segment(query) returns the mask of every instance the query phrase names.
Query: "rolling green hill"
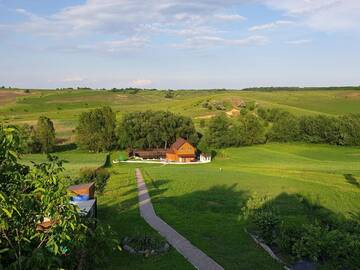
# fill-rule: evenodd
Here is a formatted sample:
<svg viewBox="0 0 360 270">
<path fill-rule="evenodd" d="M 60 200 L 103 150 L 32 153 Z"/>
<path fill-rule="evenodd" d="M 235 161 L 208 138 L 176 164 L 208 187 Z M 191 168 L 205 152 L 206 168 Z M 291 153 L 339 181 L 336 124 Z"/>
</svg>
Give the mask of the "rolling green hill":
<svg viewBox="0 0 360 270">
<path fill-rule="evenodd" d="M 205 109 L 202 105 L 205 101 L 220 102 L 224 105 L 224 111 L 239 110 L 238 105 L 244 102 L 256 103 L 260 107 L 268 108 L 275 107 L 282 108 L 296 115 L 315 114 L 341 115 L 348 113 L 360 113 L 360 91 L 356 88 L 344 88 L 344 90 L 326 90 L 270 91 L 243 91 L 187 90 L 175 91 L 174 98 L 165 98 L 166 91 L 150 90 L 143 90 L 136 93 L 128 91 L 80 90 L 31 90 L 31 91 L 7 89 L 0 89 L 0 122 L 15 124 L 29 123 L 33 125 L 40 115 L 46 115 L 54 121 L 58 137 L 71 139 L 79 114 L 84 111 L 106 105 L 111 106 L 117 113 L 119 119 L 123 113 L 141 110 L 166 110 L 192 117 L 198 125 L 200 119 L 208 119 L 220 111 Z"/>
</svg>

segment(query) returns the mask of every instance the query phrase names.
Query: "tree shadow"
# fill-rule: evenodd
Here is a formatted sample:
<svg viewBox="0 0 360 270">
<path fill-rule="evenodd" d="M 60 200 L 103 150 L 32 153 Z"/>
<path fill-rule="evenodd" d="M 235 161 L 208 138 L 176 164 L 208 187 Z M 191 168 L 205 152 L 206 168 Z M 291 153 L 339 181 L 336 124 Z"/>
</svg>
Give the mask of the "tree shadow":
<svg viewBox="0 0 360 270">
<path fill-rule="evenodd" d="M 74 143 L 70 143 L 66 144 L 59 144 L 54 147 L 54 151 L 53 151 L 54 153 L 59 152 L 70 151 L 75 150 L 77 149 L 77 145 Z"/>
<path fill-rule="evenodd" d="M 350 234 L 357 235 L 360 230 L 360 211 L 356 212 L 350 212 L 348 216 L 343 215 L 345 214 L 335 212 L 321 205 L 319 198 L 309 198 L 299 194 L 295 194 L 281 193 L 276 197 L 268 201 L 254 211 L 259 211 L 272 209 L 279 214 L 281 222 L 283 228 L 290 229 L 293 236 L 291 240 L 292 242 L 296 238 L 301 239 L 305 234 L 304 225 L 319 225 L 325 231 L 340 231 L 350 235 Z M 275 253 L 288 262 L 295 263 L 296 261 L 295 254 L 291 254 L 294 250 L 292 246 L 282 246 L 277 245 L 280 243 L 284 245 L 285 242 L 276 242 L 267 244 L 269 244 Z M 331 262 L 332 258 L 325 258 L 321 257 L 320 263 L 324 269 L 332 268 Z M 341 263 L 347 264 L 349 261 L 336 262 L 336 263 L 341 265 Z M 306 261 L 311 259 L 303 257 Z M 279 239 L 279 234 L 276 239 Z"/>
<path fill-rule="evenodd" d="M 262 269 L 267 270 L 282 269 L 281 265 L 276 262 L 253 241 L 244 231 L 247 225 L 246 221 L 241 218 L 244 208 L 252 195 L 247 191 L 242 189 L 235 183 L 231 185 L 216 185 L 204 190 L 198 190 L 186 193 L 186 186 L 181 190 L 172 190 L 170 179 L 156 179 L 149 174 L 146 169 L 142 169 L 156 214 L 177 231 L 215 260 L 226 269 Z M 260 208 L 273 207 L 277 209 L 284 223 L 300 227 L 307 223 L 319 222 L 329 228 L 337 228 L 346 221 L 350 230 L 356 226 L 349 223 L 350 218 L 323 207 L 319 198 L 312 198 L 298 194 L 281 193 L 275 197 L 266 201 Z M 99 215 L 105 222 L 110 224 L 118 231 L 121 236 L 127 236 L 140 233 L 146 233 L 150 235 L 158 234 L 139 216 L 137 189 L 135 182 L 132 188 L 130 184 L 120 185 L 125 191 L 117 190 L 118 194 L 127 198 L 119 203 L 115 201 L 99 208 Z M 169 260 L 168 255 L 164 255 L 163 264 L 157 269 L 169 269 L 174 261 Z M 123 254 L 119 257 L 132 265 L 134 260 Z M 352 220 L 360 220 L 360 212 L 353 214 Z M 151 260 L 143 263 L 150 265 Z M 182 185 L 177 185 L 180 189 Z"/>
<path fill-rule="evenodd" d="M 360 184 L 356 178 L 351 174 L 344 174 L 344 176 L 346 180 L 349 184 L 356 186 L 354 187 L 360 188 Z"/>
</svg>

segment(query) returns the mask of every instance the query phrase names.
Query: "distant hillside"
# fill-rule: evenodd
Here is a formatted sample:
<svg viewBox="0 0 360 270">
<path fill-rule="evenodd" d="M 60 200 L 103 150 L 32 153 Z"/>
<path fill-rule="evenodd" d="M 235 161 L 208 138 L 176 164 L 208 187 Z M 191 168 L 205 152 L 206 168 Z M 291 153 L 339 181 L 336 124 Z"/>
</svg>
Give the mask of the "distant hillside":
<svg viewBox="0 0 360 270">
<path fill-rule="evenodd" d="M 312 115 L 316 114 L 337 115 L 352 113 L 360 113 L 360 87 L 330 87 L 328 88 L 253 88 L 240 91 L 228 90 L 179 90 L 175 91 L 163 90 L 122 89 L 102 90 L 78 89 L 74 90 L 64 89 L 53 90 L 5 89 L 0 89 L 0 123 L 13 124 L 34 124 L 40 115 L 45 115 L 54 120 L 57 136 L 61 138 L 72 139 L 75 134 L 74 130 L 77 125 L 78 118 L 81 113 L 90 109 L 97 108 L 108 104 L 117 114 L 118 119 L 127 112 L 150 110 L 165 110 L 191 117 L 199 128 L 200 122 L 205 122 L 218 113 L 226 113 L 234 118 L 244 106 L 253 106 L 265 108 L 280 108 L 288 111 L 296 115 Z"/>
</svg>

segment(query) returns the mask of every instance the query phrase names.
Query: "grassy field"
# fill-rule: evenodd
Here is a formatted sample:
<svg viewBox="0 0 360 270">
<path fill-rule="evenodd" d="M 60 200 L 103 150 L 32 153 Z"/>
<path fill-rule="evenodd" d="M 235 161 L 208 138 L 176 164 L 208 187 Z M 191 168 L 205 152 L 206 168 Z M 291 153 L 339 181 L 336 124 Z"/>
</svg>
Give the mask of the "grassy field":
<svg viewBox="0 0 360 270">
<path fill-rule="evenodd" d="M 126 112 L 151 109 L 156 110 L 167 110 L 192 117 L 198 124 L 201 118 L 207 119 L 218 112 L 202 108 L 202 103 L 207 100 L 224 102 L 227 112 L 237 108 L 238 102 L 255 102 L 261 107 L 267 108 L 276 107 L 285 109 L 297 115 L 312 114 L 320 114 L 337 115 L 360 112 L 360 91 L 353 90 L 319 91 L 277 91 L 273 92 L 247 91 L 177 91 L 174 98 L 165 98 L 165 91 L 142 91 L 136 94 L 106 91 L 82 90 L 64 90 L 60 91 L 50 90 L 33 90 L 29 93 L 19 90 L 0 90 L 0 122 L 19 124 L 25 123 L 34 124 L 40 115 L 46 115 L 54 121 L 58 137 L 66 138 L 72 141 L 79 114 L 84 111 L 106 105 L 111 106 L 117 113 L 118 119 Z"/>
<path fill-rule="evenodd" d="M 242 207 L 251 196 L 268 196 L 279 210 L 286 222 L 302 222 L 306 220 L 308 213 L 302 199 L 306 199 L 321 209 L 323 213 L 332 214 L 346 218 L 352 212 L 357 214 L 360 210 L 360 148 L 352 148 L 320 145 L 292 144 L 270 144 L 266 145 L 223 150 L 219 152 L 215 161 L 210 164 L 186 166 L 141 165 L 142 170 L 152 197 L 154 206 L 159 216 L 227 269 L 282 269 L 270 257 L 257 247 L 244 231 L 244 222 L 241 217 Z M 109 223 L 123 235 L 131 235 L 143 232 L 153 234 L 139 217 L 134 176 L 135 165 L 115 165 L 111 168 L 112 176 L 104 195 L 99 197 L 100 216 L 103 221 Z M 114 268 L 126 269 L 126 264 L 130 265 L 129 269 L 172 269 L 174 263 L 182 269 L 187 269 L 186 262 L 172 253 L 155 259 L 140 259 L 132 260 L 125 254 L 115 256 L 116 260 L 110 265 Z"/>
<path fill-rule="evenodd" d="M 256 146 L 226 149 L 219 151 L 214 161 L 210 164 L 187 166 L 140 165 L 153 200 L 154 206 L 159 216 L 227 269 L 282 269 L 265 252 L 258 248 L 244 231 L 245 223 L 242 218 L 242 208 L 251 196 L 267 196 L 280 212 L 286 222 L 294 222 L 300 224 L 309 218 L 309 204 L 326 215 L 334 215 L 340 218 L 348 218 L 351 213 L 360 213 L 360 148 L 319 145 L 293 144 L 268 144 Z M 32 90 L 29 94 L 21 90 L 0 90 L 0 123 L 20 124 L 24 123 L 35 124 L 39 115 L 46 115 L 54 121 L 58 138 L 72 143 L 79 113 L 105 105 L 111 106 L 119 118 L 126 112 L 151 109 L 157 110 L 161 109 L 190 116 L 198 126 L 201 118 L 207 120 L 217 113 L 202 107 L 204 101 L 223 101 L 227 111 L 235 109 L 240 102 L 256 102 L 260 107 L 269 108 L 273 107 L 282 108 L 298 115 L 324 114 L 329 115 L 341 115 L 347 113 L 360 113 L 360 91 L 351 90 L 335 91 L 286 91 L 270 92 L 246 91 L 178 91 L 172 99 L 165 98 L 165 92 L 157 91 L 142 91 L 136 94 L 102 91 L 78 90 L 74 91 Z M 137 201 L 137 191 L 134 177 L 136 165 L 117 164 L 110 167 L 111 177 L 103 195 L 98 195 L 99 217 L 102 223 L 110 225 L 121 237 L 139 235 L 161 237 L 140 218 Z M 193 269 L 185 259 L 172 249 L 170 252 L 161 256 L 146 258 L 129 256 L 125 252 L 109 254 L 108 269 Z M 76 150 L 55 153 L 65 161 L 66 175 L 76 177 L 82 167 L 98 167 L 104 164 L 106 154 L 95 154 Z M 29 165 L 31 161 L 40 162 L 46 159 L 46 155 L 25 155 L 22 160 Z M 117 157 L 119 153 L 113 153 L 113 158 Z"/>
<path fill-rule="evenodd" d="M 65 175 L 74 177 L 78 176 L 78 174 L 81 168 L 97 168 L 104 165 L 106 158 L 106 153 L 90 153 L 87 151 L 75 150 L 70 151 L 60 152 L 52 154 L 57 156 L 64 161 Z M 22 161 L 24 164 L 31 165 L 31 161 L 32 162 L 38 163 L 47 161 L 47 156 L 43 154 L 27 154 L 22 157 Z"/>
</svg>

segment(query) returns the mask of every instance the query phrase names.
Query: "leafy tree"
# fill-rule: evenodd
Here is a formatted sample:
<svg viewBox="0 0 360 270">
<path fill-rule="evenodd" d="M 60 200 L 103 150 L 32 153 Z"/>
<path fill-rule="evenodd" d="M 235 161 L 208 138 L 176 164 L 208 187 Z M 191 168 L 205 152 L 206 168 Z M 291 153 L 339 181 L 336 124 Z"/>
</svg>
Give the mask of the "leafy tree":
<svg viewBox="0 0 360 270">
<path fill-rule="evenodd" d="M 0 128 L 0 235 L 0 265 L 20 269 L 37 269 L 66 267 L 71 269 L 72 260 L 65 262 L 60 260 L 61 256 L 76 248 L 85 232 L 75 206 L 70 204 L 64 183 L 59 174 L 62 170 L 62 162 L 55 158 L 50 158 L 50 163 L 37 164 L 32 168 L 19 164 L 17 153 L 20 143 L 20 138 L 16 128 Z M 38 223 L 42 222 L 45 218 L 49 218 L 54 223 L 46 233 L 36 229 Z"/>
<path fill-rule="evenodd" d="M 231 146 L 234 144 L 234 141 L 232 129 L 232 124 L 231 122 L 225 114 L 221 114 L 215 117 L 214 117 L 209 121 L 207 130 L 206 131 L 204 137 L 204 144 L 217 148 L 221 148 Z"/>
<path fill-rule="evenodd" d="M 44 153 L 49 153 L 53 151 L 56 143 L 55 134 L 55 129 L 52 121 L 48 118 L 44 116 L 40 116 L 37 123 L 35 134 L 35 140 L 36 140 L 35 144 L 38 144 L 40 147 L 40 151 Z"/>
<path fill-rule="evenodd" d="M 195 145 L 198 141 L 198 135 L 195 129 L 195 127 L 191 119 L 187 117 L 176 115 L 170 112 L 158 111 L 148 111 L 144 112 L 137 112 L 125 114 L 118 128 L 117 134 L 119 139 L 119 144 L 120 148 L 144 148 L 142 149 L 151 148 L 167 148 L 179 137 L 185 138 Z"/>
<path fill-rule="evenodd" d="M 341 135 L 340 144 L 344 145 L 355 146 L 359 146 L 360 144 L 360 114 L 351 114 L 340 117 L 340 131 Z"/>
<path fill-rule="evenodd" d="M 301 139 L 307 142 L 312 143 L 320 143 L 335 144 L 339 144 L 340 136 L 341 136 L 340 131 L 340 120 L 336 117 L 332 117 L 319 115 L 317 116 L 304 116 L 299 119 L 300 130 L 301 134 Z"/>
<path fill-rule="evenodd" d="M 102 107 L 104 108 L 92 110 L 88 112 L 85 112 L 80 115 L 79 124 L 77 128 L 77 141 L 80 146 L 86 149 L 97 152 L 102 151 L 112 150 L 116 142 L 115 132 L 116 124 L 116 116 L 110 107 Z"/>
<path fill-rule="evenodd" d="M 300 136 L 300 128 L 298 119 L 296 117 L 289 113 L 283 113 L 277 117 L 268 135 L 269 139 L 273 141 L 286 142 L 296 141 L 299 140 Z"/>
<path fill-rule="evenodd" d="M 245 117 L 241 118 L 240 119 L 239 123 L 235 126 L 234 131 L 234 137 L 236 141 L 236 145 L 251 145 L 260 143 L 264 142 L 265 139 L 264 134 L 265 132 L 264 127 L 261 121 L 255 115 L 251 114 L 247 114 Z"/>
</svg>

